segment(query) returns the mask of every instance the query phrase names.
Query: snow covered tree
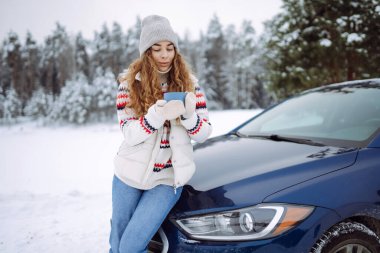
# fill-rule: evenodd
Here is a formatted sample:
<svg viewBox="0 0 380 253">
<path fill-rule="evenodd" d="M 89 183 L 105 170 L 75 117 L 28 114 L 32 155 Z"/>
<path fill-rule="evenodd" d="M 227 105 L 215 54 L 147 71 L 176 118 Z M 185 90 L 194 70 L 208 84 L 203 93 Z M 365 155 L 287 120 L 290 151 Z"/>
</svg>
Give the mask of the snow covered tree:
<svg viewBox="0 0 380 253">
<path fill-rule="evenodd" d="M 95 38 L 93 42 L 93 50 L 94 52 L 91 60 L 92 64 L 92 78 L 95 74 L 97 70 L 98 72 L 99 66 L 101 70 L 102 69 L 104 75 L 105 70 L 112 65 L 112 59 L 113 57 L 110 49 L 111 47 L 111 38 L 110 33 L 106 24 L 103 24 L 101 33 L 96 32 L 95 34 Z"/>
<path fill-rule="evenodd" d="M 54 94 L 58 95 L 60 88 L 57 84 L 57 80 L 58 72 L 55 60 L 54 52 L 54 48 L 52 39 L 49 37 L 45 40 L 45 44 L 42 50 L 41 60 L 40 65 L 40 70 L 41 78 L 40 76 L 41 85 L 47 90 L 53 93 Z"/>
<path fill-rule="evenodd" d="M 111 70 L 107 69 L 105 74 L 103 75 L 101 70 L 99 68 L 91 86 L 92 101 L 91 110 L 91 115 L 92 120 L 100 121 L 102 120 L 109 119 L 116 115 L 115 112 L 115 100 L 117 92 L 117 88 L 118 86 L 116 81 L 115 76 Z"/>
<path fill-rule="evenodd" d="M 260 52 L 257 48 L 257 41 L 255 31 L 250 21 L 244 20 L 241 25 L 238 31 L 236 29 L 234 25 L 228 26 L 224 33 L 227 43 L 227 59 L 226 64 L 228 71 L 227 80 L 228 78 L 228 86 L 231 91 L 230 95 L 231 101 L 231 108 L 242 108 L 246 109 L 253 108 L 265 108 L 269 103 L 267 92 L 261 77 L 264 71 L 263 64 Z"/>
<path fill-rule="evenodd" d="M 247 56 L 240 52 L 239 43 L 239 35 L 237 31 L 235 25 L 228 25 L 224 32 L 226 35 L 226 42 L 227 46 L 226 57 L 228 59 L 226 62 L 226 67 L 229 71 L 229 73 L 226 78 L 227 78 L 227 82 L 230 88 L 231 94 L 230 99 L 231 97 L 231 108 L 241 108 L 241 102 L 239 99 L 239 92 L 242 88 L 239 82 L 238 75 L 239 77 L 239 72 L 236 64 L 241 60 L 241 55 Z"/>
<path fill-rule="evenodd" d="M 128 67 L 133 61 L 139 57 L 139 42 L 141 30 L 141 21 L 140 17 L 137 17 L 136 20 L 135 24 L 127 30 L 127 32 L 125 40 L 125 47 L 123 48 L 125 61 L 125 64 L 122 69 L 124 69 Z"/>
<path fill-rule="evenodd" d="M 259 64 L 258 59 L 256 56 L 256 40 L 255 33 L 254 29 L 249 21 L 243 21 L 240 32 L 239 36 L 238 47 L 238 54 L 239 59 L 236 63 L 235 67 L 238 71 L 238 81 L 237 79 L 238 95 L 237 100 L 240 108 L 255 108 L 259 107 L 264 106 L 264 102 L 261 101 L 264 99 L 263 89 L 260 86 L 262 82 L 258 82 L 258 77 L 262 69 Z"/>
<path fill-rule="evenodd" d="M 2 106 L 1 111 L 2 109 L 2 115 L 4 122 L 9 123 L 13 122 L 17 117 L 21 116 L 22 110 L 22 103 L 17 93 L 13 87 L 10 88 L 10 89 L 6 91 L 6 96 L 2 96 L 2 98 L 0 98 L 0 102 L 2 100 Z"/>
<path fill-rule="evenodd" d="M 4 51 L 6 47 L 6 43 L 5 39 L 1 48 L 0 46 L 0 94 L 4 96 L 5 98 L 5 91 L 10 88 L 11 82 L 11 76 L 10 74 L 11 72 L 6 60 Z"/>
<path fill-rule="evenodd" d="M 43 118 L 49 115 L 53 106 L 53 102 L 54 100 L 52 95 L 50 94 L 45 93 L 45 92 L 42 87 L 41 87 L 36 90 L 33 93 L 26 106 L 24 110 L 25 115 L 34 118 L 34 119 Z"/>
<path fill-rule="evenodd" d="M 79 124 L 85 123 L 88 119 L 90 114 L 90 108 L 92 96 L 91 95 L 91 87 L 88 83 L 87 78 L 83 74 L 79 74 L 75 79 L 67 81 L 65 86 L 61 90 L 60 96 L 56 98 L 53 104 L 54 105 L 48 117 L 54 122 L 67 122 Z"/>
<path fill-rule="evenodd" d="M 231 93 L 227 81 L 228 71 L 226 64 L 226 53 L 228 49 L 223 31 L 222 26 L 217 16 L 215 15 L 210 22 L 207 33 L 204 37 L 203 59 L 203 63 L 204 69 L 202 74 L 202 78 L 207 85 L 206 88 L 207 88 L 206 92 L 211 103 L 209 103 L 211 109 L 230 108 L 231 102 Z"/>
<path fill-rule="evenodd" d="M 1 120 L 4 116 L 4 111 L 5 111 L 4 107 L 5 101 L 5 95 L 1 86 L 0 87 L 0 118 Z"/>
<path fill-rule="evenodd" d="M 53 35 L 48 36 L 45 42 L 44 48 L 42 52 L 41 67 L 41 83 L 48 91 L 53 93 L 53 95 L 59 95 L 61 89 L 65 84 L 67 80 L 71 79 L 74 72 L 75 64 L 74 48 L 66 32 L 64 27 L 57 23 L 56 28 L 53 32 Z"/>
<path fill-rule="evenodd" d="M 112 70 L 112 71 L 114 75 L 118 75 L 125 67 L 124 48 L 125 41 L 124 43 L 124 37 L 121 26 L 116 22 L 114 22 L 113 25 L 111 33 L 110 48 L 110 52 L 112 57 L 111 60 L 111 65 L 106 67 Z"/>
<path fill-rule="evenodd" d="M 13 32 L 9 32 L 8 36 L 4 45 L 4 58 L 7 65 L 5 71 L 9 71 L 8 73 L 10 81 L 5 90 L 6 92 L 11 86 L 13 90 L 18 94 L 18 99 L 24 98 L 23 94 L 25 91 L 23 76 L 23 66 L 21 44 L 17 34 Z"/>
<path fill-rule="evenodd" d="M 271 86 L 280 97 L 285 97 L 304 89 L 340 81 L 367 78 L 378 76 L 380 72 L 380 46 L 378 42 L 380 38 L 378 31 L 380 30 L 380 12 L 379 1 L 375 0 L 334 1 L 322 0 L 315 1 L 309 0 L 284 0 L 283 11 L 268 24 L 267 31 L 270 35 L 266 37 L 269 51 L 268 63 Z"/>
<path fill-rule="evenodd" d="M 186 32 L 183 39 L 179 38 L 179 43 L 180 53 L 184 56 L 187 63 L 188 63 L 192 70 L 196 70 L 197 69 L 198 59 L 199 59 L 197 51 L 197 43 L 193 41 L 190 40 L 190 33 L 188 32 Z"/>
<path fill-rule="evenodd" d="M 205 56 L 206 52 L 206 41 L 205 37 L 203 33 L 201 33 L 199 42 L 197 43 L 198 45 L 195 50 L 199 57 L 197 61 L 196 67 L 195 71 L 199 80 L 199 85 L 203 88 L 205 93 L 207 97 L 207 105 L 209 109 L 213 109 L 220 108 L 220 105 L 212 99 L 217 96 L 216 95 L 216 94 L 212 89 L 208 82 L 209 78 L 207 78 L 207 75 L 209 71 L 206 67 L 207 59 Z"/>
<path fill-rule="evenodd" d="M 87 42 L 83 37 L 81 33 L 78 33 L 75 40 L 75 73 L 77 74 L 82 73 L 88 78 L 90 78 L 90 60 L 89 55 L 87 49 Z"/>
<path fill-rule="evenodd" d="M 25 45 L 22 49 L 22 59 L 24 67 L 23 72 L 24 77 L 23 80 L 23 91 L 20 95 L 24 104 L 23 107 L 24 107 L 29 99 L 30 99 L 31 95 L 36 88 L 39 87 L 39 71 L 38 66 L 40 58 L 39 49 L 36 42 L 33 38 L 31 33 L 29 31 L 27 34 Z"/>
<path fill-rule="evenodd" d="M 266 73 L 264 58 L 263 54 L 264 52 L 261 42 L 257 39 L 255 31 L 250 21 L 244 20 L 241 27 L 239 38 L 239 52 L 243 53 L 236 65 L 242 75 L 241 80 L 245 80 L 240 91 L 238 102 L 241 101 L 241 108 L 266 108 L 271 102 L 271 100 L 265 79 L 265 71 Z"/>
</svg>

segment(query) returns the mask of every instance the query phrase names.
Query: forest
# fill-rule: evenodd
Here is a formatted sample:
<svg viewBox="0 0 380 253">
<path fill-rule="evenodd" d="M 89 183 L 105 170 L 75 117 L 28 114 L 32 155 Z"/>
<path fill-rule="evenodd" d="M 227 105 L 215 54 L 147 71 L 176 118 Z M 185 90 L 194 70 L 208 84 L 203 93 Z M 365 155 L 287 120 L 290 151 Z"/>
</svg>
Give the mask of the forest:
<svg viewBox="0 0 380 253">
<path fill-rule="evenodd" d="M 211 16 L 206 32 L 200 32 L 199 39 L 191 40 L 187 34 L 179 38 L 179 48 L 198 79 L 207 96 L 208 108 L 214 110 L 264 108 L 305 89 L 342 81 L 380 77 L 380 0 L 338 0 L 334 1 L 322 0 L 283 0 L 282 10 L 273 19 L 266 22 L 264 32 L 258 36 L 249 20 L 244 20 L 238 28 L 233 25 L 223 26 L 217 15 Z M 92 39 L 84 38 L 81 33 L 69 35 L 63 24 L 57 23 L 55 29 L 47 36 L 42 44 L 37 43 L 32 34 L 28 32 L 25 41 L 20 41 L 18 34 L 10 31 L 0 46 L 0 124 L 11 124 L 23 120 L 37 120 L 47 124 L 67 123 L 80 124 L 91 122 L 105 121 L 116 117 L 115 99 L 117 90 L 117 76 L 135 59 L 139 57 L 138 46 L 141 18 L 136 16 L 135 25 L 126 28 L 116 22 L 110 27 L 103 25 L 94 35 Z"/>
</svg>

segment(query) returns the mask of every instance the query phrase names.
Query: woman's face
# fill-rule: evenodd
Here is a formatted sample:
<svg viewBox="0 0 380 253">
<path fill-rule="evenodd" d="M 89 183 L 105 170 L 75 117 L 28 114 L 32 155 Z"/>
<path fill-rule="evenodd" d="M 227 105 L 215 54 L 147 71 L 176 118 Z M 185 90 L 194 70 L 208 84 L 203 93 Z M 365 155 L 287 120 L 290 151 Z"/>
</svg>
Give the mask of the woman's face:
<svg viewBox="0 0 380 253">
<path fill-rule="evenodd" d="M 160 41 L 162 42 L 155 43 L 151 48 L 152 56 L 160 72 L 166 72 L 171 67 L 175 54 L 174 44 L 168 41 Z"/>
</svg>

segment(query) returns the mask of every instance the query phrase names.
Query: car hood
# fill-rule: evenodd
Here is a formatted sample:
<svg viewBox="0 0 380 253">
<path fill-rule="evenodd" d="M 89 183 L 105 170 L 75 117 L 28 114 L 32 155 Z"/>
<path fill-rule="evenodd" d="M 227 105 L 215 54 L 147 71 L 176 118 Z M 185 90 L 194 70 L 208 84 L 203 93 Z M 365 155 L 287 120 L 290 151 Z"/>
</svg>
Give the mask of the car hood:
<svg viewBox="0 0 380 253">
<path fill-rule="evenodd" d="M 185 212 L 194 210 L 202 212 L 202 209 L 215 209 L 214 211 L 227 206 L 244 206 L 256 204 L 262 202 L 264 198 L 283 189 L 330 172 L 350 166 L 356 161 L 357 150 L 350 148 L 341 148 L 326 146 L 316 146 L 255 138 L 242 138 L 235 135 L 226 135 L 211 139 L 204 143 L 195 145 L 194 156 L 197 169 L 193 177 L 184 188 L 181 199 L 177 205 L 177 211 Z"/>
</svg>

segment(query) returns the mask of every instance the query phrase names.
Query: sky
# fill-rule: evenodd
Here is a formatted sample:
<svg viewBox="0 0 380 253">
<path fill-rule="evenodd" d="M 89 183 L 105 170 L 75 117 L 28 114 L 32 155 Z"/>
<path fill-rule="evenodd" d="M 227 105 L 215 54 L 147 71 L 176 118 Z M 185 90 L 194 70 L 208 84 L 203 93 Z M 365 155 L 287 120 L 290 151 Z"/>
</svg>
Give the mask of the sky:
<svg viewBox="0 0 380 253">
<path fill-rule="evenodd" d="M 263 30 L 263 22 L 270 19 L 281 11 L 282 0 L 160 0 L 60 0 L 0 0 L 0 41 L 4 40 L 10 31 L 16 32 L 23 41 L 28 30 L 40 44 L 54 29 L 57 21 L 64 26 L 69 34 L 77 34 L 80 30 L 85 38 L 90 39 L 94 38 L 94 31 L 100 31 L 104 23 L 110 28 L 115 20 L 126 30 L 136 24 L 136 16 L 143 18 L 148 15 L 156 14 L 168 17 L 174 29 L 181 37 L 188 31 L 191 39 L 197 39 L 201 31 L 206 32 L 210 20 L 215 13 L 224 27 L 233 23 L 238 29 L 243 20 L 250 20 L 257 33 L 261 34 Z"/>
</svg>

